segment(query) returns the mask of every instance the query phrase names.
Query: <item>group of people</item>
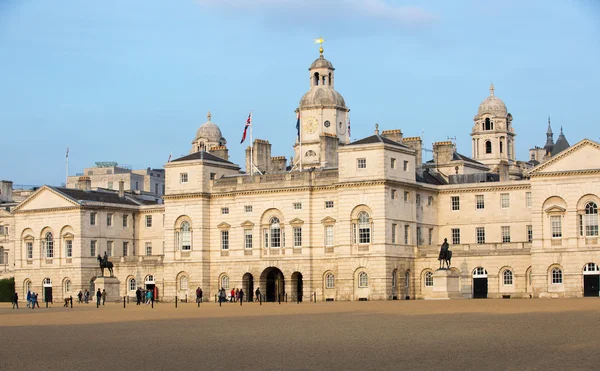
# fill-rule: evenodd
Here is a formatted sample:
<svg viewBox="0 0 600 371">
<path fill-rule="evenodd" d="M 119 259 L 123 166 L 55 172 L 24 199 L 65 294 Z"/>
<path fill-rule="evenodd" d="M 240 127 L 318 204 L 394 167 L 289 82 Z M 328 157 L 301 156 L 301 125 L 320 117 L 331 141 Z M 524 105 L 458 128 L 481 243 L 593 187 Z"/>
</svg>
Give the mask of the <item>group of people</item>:
<svg viewBox="0 0 600 371">
<path fill-rule="evenodd" d="M 103 306 L 105 303 L 107 296 L 105 289 L 100 290 L 100 288 L 99 287 L 96 293 L 97 306 L 101 306 L 100 305 L 101 302 Z"/>
<path fill-rule="evenodd" d="M 239 289 L 233 288 L 230 293 L 229 303 L 230 302 L 240 302 L 240 305 L 242 305 L 243 299 L 245 294 L 244 293 L 243 289 Z M 227 294 L 226 290 L 222 287 L 219 291 L 218 297 L 219 299 L 219 304 L 224 303 L 222 302 L 227 302 Z"/>
<path fill-rule="evenodd" d="M 77 295 L 78 299 L 78 303 L 82 303 L 83 302 L 87 304 L 89 303 L 89 299 L 90 295 L 89 291 L 86 288 L 85 292 L 79 291 L 79 293 Z"/>
<path fill-rule="evenodd" d="M 141 303 L 150 304 L 154 301 L 153 290 L 142 290 L 139 286 L 136 291 L 136 305 L 141 305 Z"/>
<path fill-rule="evenodd" d="M 27 302 L 27 308 L 35 309 L 36 304 L 39 309 L 38 294 L 39 293 L 32 292 L 28 290 L 26 298 Z M 13 309 L 16 307 L 18 310 L 18 295 L 15 291 L 13 298 Z"/>
</svg>

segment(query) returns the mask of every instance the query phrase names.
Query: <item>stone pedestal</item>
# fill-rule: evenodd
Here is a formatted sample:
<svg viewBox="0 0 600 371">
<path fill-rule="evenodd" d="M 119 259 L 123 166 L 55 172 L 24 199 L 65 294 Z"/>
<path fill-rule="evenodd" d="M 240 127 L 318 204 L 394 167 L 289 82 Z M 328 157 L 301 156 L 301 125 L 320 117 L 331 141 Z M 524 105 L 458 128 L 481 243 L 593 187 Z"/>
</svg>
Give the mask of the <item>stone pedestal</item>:
<svg viewBox="0 0 600 371">
<path fill-rule="evenodd" d="M 117 301 L 120 297 L 120 281 L 115 277 L 97 277 L 94 282 L 94 286 L 96 291 L 100 288 L 100 291 L 105 290 L 107 294 L 106 302 L 113 302 Z M 95 301 L 95 292 L 91 294 Z"/>
<path fill-rule="evenodd" d="M 434 284 L 431 298 L 440 299 L 457 299 L 462 297 L 460 293 L 460 274 L 458 271 L 449 269 L 439 269 L 434 272 L 433 277 L 433 284 Z"/>
</svg>

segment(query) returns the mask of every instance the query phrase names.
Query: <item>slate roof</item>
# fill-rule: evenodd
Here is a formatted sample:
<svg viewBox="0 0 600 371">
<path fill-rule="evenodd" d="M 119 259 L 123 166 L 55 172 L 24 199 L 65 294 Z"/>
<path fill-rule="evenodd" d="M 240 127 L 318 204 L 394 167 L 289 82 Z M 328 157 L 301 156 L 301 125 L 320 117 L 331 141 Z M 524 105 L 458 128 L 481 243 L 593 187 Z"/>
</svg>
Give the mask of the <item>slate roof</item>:
<svg viewBox="0 0 600 371">
<path fill-rule="evenodd" d="M 73 189 L 57 187 L 49 187 L 56 191 L 65 195 L 79 202 L 83 201 L 87 201 L 107 203 L 126 205 L 137 206 L 140 204 L 126 198 L 121 198 L 117 193 L 113 193 L 93 191 L 85 191 L 77 189 Z"/>
<path fill-rule="evenodd" d="M 418 173 L 416 173 L 416 181 L 422 183 L 430 184 L 435 185 L 441 185 L 448 184 L 440 175 L 426 171 L 423 171 L 421 175 Z"/>
<path fill-rule="evenodd" d="M 468 157 L 460 154 L 458 152 L 454 152 L 453 155 L 453 160 L 461 160 L 479 165 L 485 166 L 483 163 L 479 162 Z"/>
<path fill-rule="evenodd" d="M 379 143 L 383 143 L 391 145 L 393 145 L 405 148 L 411 148 L 407 146 L 380 135 L 375 134 L 375 135 L 370 136 L 356 141 L 349 144 L 348 143 L 349 146 L 353 145 L 372 144 Z"/>
<path fill-rule="evenodd" d="M 204 151 L 200 151 L 172 160 L 172 162 L 195 160 L 197 160 L 202 159 L 211 161 L 220 162 L 228 164 L 233 164 L 233 163 L 224 159 L 209 153 L 209 152 Z"/>
</svg>

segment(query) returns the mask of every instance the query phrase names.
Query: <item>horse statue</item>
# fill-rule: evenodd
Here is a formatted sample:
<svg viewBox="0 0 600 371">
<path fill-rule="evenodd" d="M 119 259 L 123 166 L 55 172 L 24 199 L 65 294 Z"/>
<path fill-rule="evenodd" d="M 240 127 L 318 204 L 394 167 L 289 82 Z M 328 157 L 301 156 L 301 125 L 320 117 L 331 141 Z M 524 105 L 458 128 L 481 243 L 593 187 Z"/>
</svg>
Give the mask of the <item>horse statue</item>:
<svg viewBox="0 0 600 371">
<path fill-rule="evenodd" d="M 446 238 L 445 238 L 443 243 L 441 247 L 438 259 L 440 262 L 440 268 L 438 269 L 450 269 L 451 263 L 452 253 L 453 252 L 449 250 L 449 245 Z"/>
<path fill-rule="evenodd" d="M 98 253 L 97 259 L 99 262 L 100 267 L 101 271 L 101 276 L 104 277 L 104 269 L 107 268 L 110 274 L 110 277 L 113 277 L 113 263 L 108 260 L 108 256 L 105 252 L 104 258 L 99 255 Z"/>
</svg>

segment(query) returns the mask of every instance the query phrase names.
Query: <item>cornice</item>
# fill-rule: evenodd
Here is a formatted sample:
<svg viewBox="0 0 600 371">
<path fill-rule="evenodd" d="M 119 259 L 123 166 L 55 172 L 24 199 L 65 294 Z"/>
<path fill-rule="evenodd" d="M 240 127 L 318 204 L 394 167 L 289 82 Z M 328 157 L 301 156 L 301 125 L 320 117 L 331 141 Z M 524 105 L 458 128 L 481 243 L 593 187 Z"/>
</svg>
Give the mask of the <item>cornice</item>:
<svg viewBox="0 0 600 371">
<path fill-rule="evenodd" d="M 17 210 L 12 213 L 16 214 L 36 213 L 53 212 L 68 211 L 85 209 L 83 208 L 85 207 L 77 206 L 72 206 L 68 207 L 59 207 L 51 208 L 39 209 L 21 210 Z"/>
<path fill-rule="evenodd" d="M 577 170 L 563 171 L 559 171 L 543 173 L 529 173 L 530 178 L 553 177 L 563 177 L 581 175 L 593 175 L 600 174 L 600 169 L 588 169 L 584 170 Z"/>
<path fill-rule="evenodd" d="M 496 186 L 490 185 L 484 187 L 466 188 L 459 188 L 443 189 L 439 190 L 439 194 L 445 194 L 468 193 L 482 192 L 499 191 L 505 191 L 522 190 L 531 189 L 531 184 L 521 185 L 504 185 L 500 185 Z"/>
</svg>

